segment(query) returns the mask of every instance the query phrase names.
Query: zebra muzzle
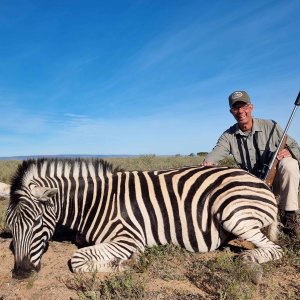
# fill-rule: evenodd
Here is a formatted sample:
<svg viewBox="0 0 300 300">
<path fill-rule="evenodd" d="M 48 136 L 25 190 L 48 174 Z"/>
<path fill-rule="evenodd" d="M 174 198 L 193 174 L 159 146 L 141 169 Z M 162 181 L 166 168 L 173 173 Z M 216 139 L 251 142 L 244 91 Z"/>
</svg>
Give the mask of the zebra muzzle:
<svg viewBox="0 0 300 300">
<path fill-rule="evenodd" d="M 21 280 L 28 278 L 37 274 L 37 273 L 40 269 L 40 263 L 38 266 L 34 266 L 27 257 L 19 263 L 15 263 L 14 269 L 12 271 L 12 278 L 16 279 Z"/>
</svg>

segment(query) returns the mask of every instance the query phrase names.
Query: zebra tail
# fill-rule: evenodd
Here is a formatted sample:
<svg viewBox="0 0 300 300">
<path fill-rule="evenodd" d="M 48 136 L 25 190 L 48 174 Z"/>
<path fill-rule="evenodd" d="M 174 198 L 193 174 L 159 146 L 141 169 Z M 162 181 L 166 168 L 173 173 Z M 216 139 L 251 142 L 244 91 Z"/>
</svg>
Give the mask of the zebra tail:
<svg viewBox="0 0 300 300">
<path fill-rule="evenodd" d="M 278 219 L 279 218 L 275 217 L 274 222 L 269 225 L 268 230 L 268 235 L 269 239 L 273 242 L 276 242 L 278 239 Z"/>
</svg>

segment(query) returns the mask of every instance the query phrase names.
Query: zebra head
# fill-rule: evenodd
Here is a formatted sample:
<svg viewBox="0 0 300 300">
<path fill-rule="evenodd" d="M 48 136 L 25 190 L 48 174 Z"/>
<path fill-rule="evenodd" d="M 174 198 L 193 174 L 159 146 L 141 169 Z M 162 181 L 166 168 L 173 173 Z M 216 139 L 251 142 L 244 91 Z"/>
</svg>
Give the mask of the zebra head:
<svg viewBox="0 0 300 300">
<path fill-rule="evenodd" d="M 13 240 L 14 264 L 14 268 L 12 274 L 14 278 L 23 279 L 28 277 L 40 270 L 40 266 L 41 258 L 46 249 L 49 240 L 52 236 L 55 228 L 56 221 L 54 207 L 52 201 L 52 197 L 57 194 L 57 189 L 42 187 L 36 187 L 30 190 L 26 189 L 18 190 L 14 192 L 11 192 L 11 200 L 7 212 L 7 223 L 12 233 Z"/>
</svg>

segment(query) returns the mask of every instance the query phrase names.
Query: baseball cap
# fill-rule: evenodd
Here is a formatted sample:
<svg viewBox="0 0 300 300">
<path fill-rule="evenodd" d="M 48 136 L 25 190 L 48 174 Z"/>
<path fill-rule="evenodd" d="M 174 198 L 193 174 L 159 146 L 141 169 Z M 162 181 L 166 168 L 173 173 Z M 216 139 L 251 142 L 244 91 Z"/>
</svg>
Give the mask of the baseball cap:
<svg viewBox="0 0 300 300">
<path fill-rule="evenodd" d="M 243 103 L 249 104 L 251 103 L 249 95 L 244 91 L 236 91 L 231 94 L 230 93 L 229 100 L 229 106 L 232 107 L 235 103 L 240 101 L 241 102 L 245 102 Z"/>
</svg>

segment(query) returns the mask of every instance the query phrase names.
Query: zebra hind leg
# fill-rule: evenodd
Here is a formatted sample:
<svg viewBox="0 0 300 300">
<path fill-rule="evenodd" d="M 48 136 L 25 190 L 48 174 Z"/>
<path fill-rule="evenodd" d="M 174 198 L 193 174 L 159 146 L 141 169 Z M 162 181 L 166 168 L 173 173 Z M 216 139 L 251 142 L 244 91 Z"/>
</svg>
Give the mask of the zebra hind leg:
<svg viewBox="0 0 300 300">
<path fill-rule="evenodd" d="M 119 241 L 112 241 L 110 242 L 106 242 L 83 248 L 80 249 L 74 253 L 70 260 L 70 267 L 74 273 L 89 272 L 106 272 L 123 271 L 127 269 L 130 264 L 130 260 L 133 256 L 135 259 L 135 255 L 139 250 L 138 246 L 133 246 L 132 241 L 130 244 Z"/>
<path fill-rule="evenodd" d="M 243 251 L 239 256 L 239 258 L 242 262 L 246 268 L 246 269 L 250 271 L 251 276 L 254 283 L 259 283 L 261 279 L 263 274 L 263 270 L 261 264 L 273 260 L 277 260 L 283 257 L 283 251 L 281 247 L 269 239 L 266 235 L 262 233 L 258 224 L 252 224 L 252 226 L 245 226 L 243 222 L 233 228 L 231 228 L 223 224 L 224 229 L 232 233 L 236 236 L 242 239 L 250 242 L 256 246 L 255 249 Z M 274 225 L 271 225 L 273 229 L 274 229 Z"/>
</svg>

